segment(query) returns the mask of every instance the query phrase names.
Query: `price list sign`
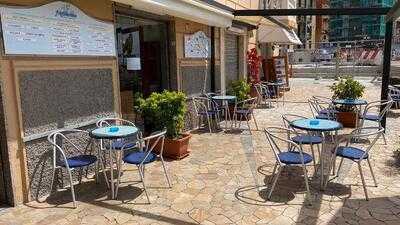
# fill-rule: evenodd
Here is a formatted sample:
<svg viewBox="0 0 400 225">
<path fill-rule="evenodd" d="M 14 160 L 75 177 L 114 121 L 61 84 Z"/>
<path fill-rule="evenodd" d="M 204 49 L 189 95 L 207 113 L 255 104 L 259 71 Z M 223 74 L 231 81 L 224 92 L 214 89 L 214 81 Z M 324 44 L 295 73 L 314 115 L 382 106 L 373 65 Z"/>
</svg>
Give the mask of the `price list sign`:
<svg viewBox="0 0 400 225">
<path fill-rule="evenodd" d="M 65 56 L 116 56 L 114 26 L 112 23 L 102 22 L 88 16 L 72 4 L 58 1 L 40 7 L 30 8 L 0 7 L 1 21 L 3 36 L 5 53 L 9 55 L 34 55 Z"/>
</svg>

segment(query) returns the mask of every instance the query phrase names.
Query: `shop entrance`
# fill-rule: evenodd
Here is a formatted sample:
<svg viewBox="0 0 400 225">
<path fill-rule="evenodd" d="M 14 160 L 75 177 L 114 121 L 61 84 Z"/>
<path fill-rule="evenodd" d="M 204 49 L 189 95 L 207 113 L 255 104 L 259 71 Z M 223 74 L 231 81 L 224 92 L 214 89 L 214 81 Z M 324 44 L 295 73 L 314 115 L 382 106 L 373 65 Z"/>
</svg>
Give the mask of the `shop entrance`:
<svg viewBox="0 0 400 225">
<path fill-rule="evenodd" d="M 158 92 L 168 88 L 168 45 L 167 24 L 166 22 L 154 20 L 146 18 L 141 18 L 130 15 L 120 14 L 116 14 L 116 29 L 120 84 L 122 114 L 133 114 L 133 98 L 136 93 L 139 93 L 146 97 L 154 92 Z"/>
</svg>

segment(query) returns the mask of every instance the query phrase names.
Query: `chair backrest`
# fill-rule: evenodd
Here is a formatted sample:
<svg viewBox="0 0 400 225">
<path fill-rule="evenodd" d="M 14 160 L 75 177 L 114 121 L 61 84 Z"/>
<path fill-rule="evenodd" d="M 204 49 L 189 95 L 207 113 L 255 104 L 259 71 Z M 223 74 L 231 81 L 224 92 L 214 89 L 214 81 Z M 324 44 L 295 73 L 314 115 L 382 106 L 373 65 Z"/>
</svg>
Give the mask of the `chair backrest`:
<svg viewBox="0 0 400 225">
<path fill-rule="evenodd" d="M 308 100 L 308 101 L 311 111 L 314 117 L 316 117 L 321 111 L 326 110 L 328 118 L 329 119 L 334 119 L 335 117 L 336 116 L 331 113 L 331 109 L 333 109 L 334 108 L 332 102 L 330 101 L 319 98 L 315 98 L 313 97 Z"/>
<path fill-rule="evenodd" d="M 67 161 L 67 154 L 66 149 L 64 143 L 67 143 L 75 149 L 75 151 L 82 152 L 83 149 L 85 151 L 82 153 L 87 153 L 87 150 L 91 143 L 90 140 L 89 136 L 89 132 L 87 131 L 76 129 L 61 129 L 53 132 L 49 134 L 47 138 L 48 142 L 52 145 L 53 153 L 52 151 L 53 163 L 53 167 L 56 168 L 57 166 L 57 152 L 59 152 L 61 156 L 62 160 L 64 160 L 65 164 L 65 166 L 69 169 L 68 163 L 66 163 Z M 70 135 L 68 134 L 80 134 L 85 136 L 89 140 L 87 144 L 84 149 L 80 148 L 78 143 L 76 143 L 66 136 Z"/>
<path fill-rule="evenodd" d="M 148 136 L 143 138 L 138 141 L 139 145 L 139 148 L 143 151 L 147 153 L 143 159 L 142 162 L 143 163 L 158 144 L 159 146 L 159 155 L 162 159 L 163 155 L 162 157 L 164 146 L 165 137 L 166 133 L 166 129 L 165 129 L 161 131 L 157 131 L 152 133 Z"/>
<path fill-rule="evenodd" d="M 295 120 L 302 119 L 307 119 L 307 117 L 299 115 L 293 114 L 282 114 L 282 118 L 283 122 L 285 128 L 291 128 L 290 123 Z"/>
<path fill-rule="evenodd" d="M 105 127 L 115 125 L 125 125 L 137 127 L 136 126 L 133 122 L 124 119 L 118 118 L 104 118 L 97 121 L 96 126 L 99 127 Z"/>
<path fill-rule="evenodd" d="M 361 127 L 363 128 L 358 128 L 353 130 L 350 134 L 346 135 L 340 140 L 337 143 L 336 150 L 340 143 L 341 143 L 345 142 L 347 147 L 357 145 L 357 148 L 360 148 L 366 152 L 358 159 L 362 160 L 366 154 L 368 154 L 379 138 L 380 138 L 382 134 L 383 136 L 384 128 L 376 127 Z M 367 139 L 369 140 L 369 144 L 365 144 L 365 143 L 360 147 L 358 142 L 353 141 L 356 140 L 361 140 L 363 139 Z"/>
<path fill-rule="evenodd" d="M 236 102 L 236 106 L 235 107 L 236 109 L 239 108 L 247 109 L 251 111 L 251 110 L 255 109 L 255 108 L 257 105 L 257 97 L 252 97 L 254 98 L 250 98 L 239 102 Z"/>
<path fill-rule="evenodd" d="M 389 96 L 390 100 L 398 99 L 400 96 L 400 89 L 397 88 L 393 86 L 389 86 Z"/>
<path fill-rule="evenodd" d="M 210 99 L 206 97 L 193 97 L 192 100 L 194 108 L 194 109 L 197 115 L 200 112 L 207 112 L 209 109 Z"/>
<path fill-rule="evenodd" d="M 363 116 L 364 119 L 365 117 L 365 116 L 373 110 L 375 109 L 377 113 L 379 118 L 378 117 L 379 123 L 382 119 L 387 113 L 391 108 L 393 104 L 393 100 L 377 100 L 379 101 L 374 101 L 367 104 L 364 111 Z"/>
<path fill-rule="evenodd" d="M 281 160 L 280 162 L 279 154 L 283 152 L 279 144 L 281 142 L 283 147 L 283 145 L 288 146 L 288 150 L 296 150 L 298 151 L 300 155 L 302 160 L 302 164 L 304 165 L 303 156 L 303 151 L 301 147 L 289 139 L 287 139 L 287 134 L 293 132 L 290 129 L 282 127 L 268 127 L 264 129 L 264 130 L 267 140 L 272 150 L 276 160 L 281 166 L 282 164 Z"/>
</svg>

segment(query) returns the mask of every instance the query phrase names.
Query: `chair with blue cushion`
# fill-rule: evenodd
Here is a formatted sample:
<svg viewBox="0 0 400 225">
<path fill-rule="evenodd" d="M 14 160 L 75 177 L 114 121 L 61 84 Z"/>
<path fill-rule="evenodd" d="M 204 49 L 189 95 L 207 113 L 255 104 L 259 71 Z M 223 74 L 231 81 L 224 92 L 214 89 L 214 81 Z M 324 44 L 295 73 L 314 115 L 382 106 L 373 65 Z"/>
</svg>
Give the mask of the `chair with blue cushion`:
<svg viewBox="0 0 400 225">
<path fill-rule="evenodd" d="M 242 121 L 245 120 L 247 124 L 250 133 L 251 133 L 251 129 L 249 121 L 252 117 L 253 118 L 256 128 L 258 131 L 258 126 L 257 121 L 254 115 L 254 111 L 256 107 L 257 103 L 257 98 L 256 97 L 248 99 L 238 102 L 236 102 L 234 109 L 233 118 L 235 127 L 237 126 L 237 122 L 239 122 L 239 129 Z"/>
<path fill-rule="evenodd" d="M 378 126 L 382 128 L 382 124 L 381 123 L 383 119 L 387 114 L 391 108 L 393 104 L 393 100 L 377 100 L 379 101 L 374 101 L 367 104 L 363 113 L 361 116 L 361 120 L 360 127 L 364 126 L 366 121 L 370 121 L 378 123 Z M 384 140 L 385 146 L 387 143 L 385 133 L 383 133 L 382 136 Z"/>
<path fill-rule="evenodd" d="M 370 160 L 371 156 L 371 150 L 384 131 L 384 128 L 378 127 L 363 127 L 354 130 L 350 133 L 337 142 L 337 144 L 334 149 L 331 162 L 336 162 L 335 157 L 340 157 L 341 159 L 337 172 L 338 175 L 342 166 L 344 158 L 350 160 L 353 162 L 357 163 L 362 182 L 366 200 L 369 200 L 365 181 L 361 166 L 363 161 L 367 161 L 374 183 L 377 188 L 377 184 L 378 186 L 371 164 Z M 367 140 L 367 142 L 362 142 L 362 144 L 354 140 Z M 329 170 L 333 167 L 331 164 Z M 326 182 L 325 186 L 328 184 Z"/>
<path fill-rule="evenodd" d="M 169 188 L 172 188 L 163 157 L 164 142 L 166 130 L 153 133 L 149 137 L 142 138 L 138 141 L 139 145 L 139 150 L 127 154 L 123 157 L 123 161 L 128 164 L 137 165 L 140 177 L 148 202 L 150 203 L 150 200 L 147 191 L 144 178 L 145 178 L 145 166 L 149 164 L 153 163 L 159 160 L 161 162 L 164 172 Z M 154 151 L 157 145 L 157 152 Z"/>
<path fill-rule="evenodd" d="M 211 122 L 213 119 L 218 126 L 220 119 L 221 109 L 217 106 L 215 101 L 213 101 L 207 97 L 193 97 L 192 100 L 194 107 L 195 112 L 198 118 L 198 127 L 201 127 L 203 120 L 206 120 L 208 127 L 210 133 L 212 133 L 212 127 Z"/>
<path fill-rule="evenodd" d="M 53 171 L 51 183 L 51 191 L 53 188 L 54 178 L 56 174 L 56 170 L 61 169 L 65 169 L 68 173 L 73 204 L 74 208 L 76 208 L 76 201 L 74 189 L 74 184 L 71 171 L 77 169 L 81 169 L 80 174 L 79 183 L 81 183 L 82 175 L 82 169 L 87 168 L 95 163 L 96 182 L 98 177 L 98 168 L 97 157 L 91 153 L 92 149 L 88 149 L 92 146 L 91 140 L 89 136 L 89 132 L 81 130 L 75 129 L 65 129 L 63 130 L 58 130 L 50 134 L 47 138 L 48 142 L 52 145 L 53 152 L 52 157 L 52 163 Z M 72 155 L 72 152 L 79 152 L 79 155 Z M 82 143 L 86 143 L 85 147 L 81 147 Z M 75 139 L 69 138 L 70 135 Z M 96 151 L 98 156 L 99 151 Z M 81 140 L 83 138 L 86 140 Z M 71 151 L 67 150 L 72 149 Z"/>
<path fill-rule="evenodd" d="M 310 108 L 314 118 L 319 119 L 336 120 L 336 114 L 338 111 L 334 109 L 334 107 L 330 98 L 318 96 L 312 96 L 308 101 Z"/>
<path fill-rule="evenodd" d="M 318 154 L 319 158 L 321 158 L 319 145 L 323 143 L 323 139 L 320 134 L 309 132 L 305 132 L 294 128 L 290 125 L 294 120 L 303 119 L 309 119 L 306 117 L 293 114 L 283 114 L 282 117 L 285 128 L 293 130 L 293 136 L 287 138 L 301 146 L 302 145 L 309 145 L 310 147 L 313 158 L 316 159 L 314 149 L 314 145 L 318 146 L 317 147 Z M 313 160 L 314 169 L 316 172 L 316 160 Z"/>
<path fill-rule="evenodd" d="M 272 95 L 268 87 L 267 86 L 260 83 L 254 85 L 257 93 L 257 103 L 258 105 L 263 104 L 267 105 L 270 109 L 272 106 L 272 101 L 275 101 L 276 105 L 277 103 L 277 98 L 273 99 L 272 96 Z"/>
<path fill-rule="evenodd" d="M 306 165 L 310 164 L 314 160 L 312 156 L 304 152 L 301 146 L 291 140 L 287 138 L 287 134 L 293 132 L 291 129 L 280 127 L 267 127 L 264 131 L 269 144 L 275 157 L 276 161 L 272 174 L 270 181 L 268 182 L 271 186 L 270 190 L 268 194 L 268 199 L 270 199 L 279 177 L 282 171 L 283 167 L 288 166 L 299 166 L 303 168 L 304 176 L 305 183 L 307 192 L 307 196 L 310 196 L 310 192 L 307 172 Z M 285 145 L 288 149 L 283 149 Z M 282 146 L 279 146 L 280 143 Z"/>
<path fill-rule="evenodd" d="M 396 108 L 397 110 L 400 106 L 400 89 L 396 87 L 392 86 L 389 86 L 389 91 L 388 95 L 389 99 L 393 101 Z"/>
</svg>

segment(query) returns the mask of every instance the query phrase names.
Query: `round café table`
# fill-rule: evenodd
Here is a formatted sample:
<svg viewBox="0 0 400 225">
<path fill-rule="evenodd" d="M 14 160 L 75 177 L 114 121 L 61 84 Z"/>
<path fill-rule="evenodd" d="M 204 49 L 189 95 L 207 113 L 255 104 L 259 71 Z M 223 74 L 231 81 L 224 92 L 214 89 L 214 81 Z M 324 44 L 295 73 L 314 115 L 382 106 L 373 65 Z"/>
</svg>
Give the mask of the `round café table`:
<svg viewBox="0 0 400 225">
<path fill-rule="evenodd" d="M 227 103 L 231 102 L 236 103 L 237 98 L 236 96 L 228 95 L 217 95 L 212 97 L 212 100 L 224 103 L 222 105 L 222 106 L 225 111 L 224 113 L 225 115 L 225 124 L 227 128 L 228 126 L 228 117 L 231 122 L 231 120 L 229 110 L 229 104 Z"/>
<path fill-rule="evenodd" d="M 363 105 L 367 105 L 369 103 L 365 100 L 361 99 L 335 99 L 331 102 L 335 105 L 341 105 L 350 107 L 354 106 L 357 110 L 356 115 L 356 128 L 358 127 L 359 117 L 359 116 L 362 111 L 362 107 Z"/>
<path fill-rule="evenodd" d="M 118 139 L 131 137 L 136 136 L 139 131 L 137 127 L 131 126 L 114 125 L 116 126 L 111 126 L 103 127 L 95 129 L 90 132 L 90 137 L 95 139 L 102 140 L 109 140 L 109 147 L 108 151 L 110 171 L 110 177 L 111 195 L 112 199 L 115 199 L 117 194 L 116 189 L 118 190 L 119 181 L 120 177 L 120 173 L 122 161 L 123 151 L 117 151 L 114 146 L 112 142 Z M 114 169 L 114 159 L 113 155 L 115 152 L 117 155 L 116 159 L 117 171 L 117 183 L 115 184 L 113 171 Z M 106 179 L 108 185 L 108 178 L 103 167 L 103 172 Z M 104 166 L 103 162 L 101 162 L 103 165 Z"/>
<path fill-rule="evenodd" d="M 336 143 L 336 139 L 338 131 L 339 130 L 343 128 L 342 124 L 336 121 L 331 120 L 317 119 L 299 119 L 291 122 L 290 125 L 291 126 L 296 129 L 308 131 L 308 132 L 321 133 L 323 138 L 321 154 L 320 159 L 320 166 L 321 176 L 320 183 L 322 191 L 325 187 L 328 179 L 328 177 L 325 182 L 323 151 L 325 151 L 326 145 L 326 137 L 328 133 L 333 132 L 334 132 L 334 135 L 332 139 L 334 144 Z M 330 164 L 328 168 L 328 175 L 329 177 L 330 168 Z"/>
</svg>

